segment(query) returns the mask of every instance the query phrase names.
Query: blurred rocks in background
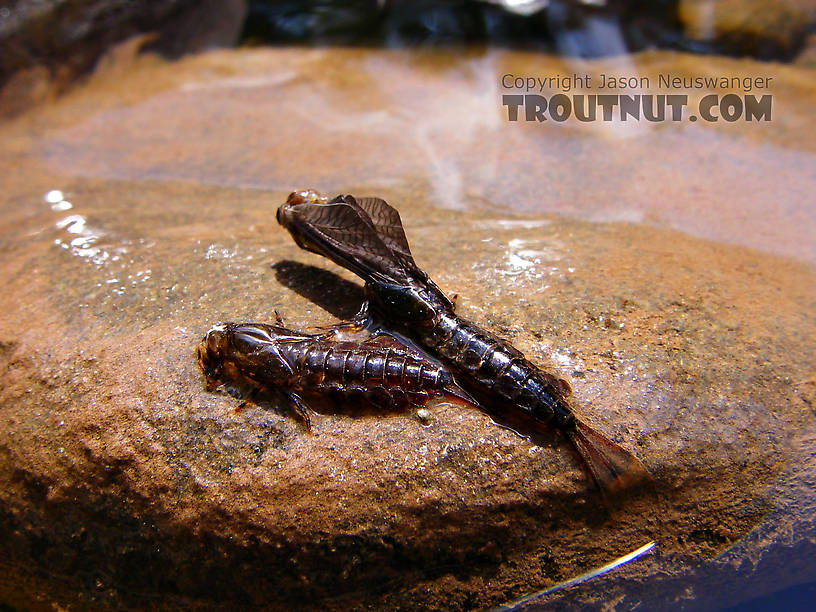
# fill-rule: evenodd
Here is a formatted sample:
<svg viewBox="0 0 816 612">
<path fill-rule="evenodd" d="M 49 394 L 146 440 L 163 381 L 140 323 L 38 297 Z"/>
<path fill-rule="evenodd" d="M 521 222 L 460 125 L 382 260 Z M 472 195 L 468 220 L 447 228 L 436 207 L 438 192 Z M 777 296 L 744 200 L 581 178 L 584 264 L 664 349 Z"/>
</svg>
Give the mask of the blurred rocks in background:
<svg viewBox="0 0 816 612">
<path fill-rule="evenodd" d="M 243 37 L 247 43 L 292 42 L 319 44 L 355 44 L 397 46 L 425 44 L 463 44 L 484 42 L 507 47 L 531 49 L 590 57 L 614 55 L 652 45 L 666 46 L 678 36 L 663 33 L 660 25 L 668 20 L 674 30 L 673 3 L 663 0 L 648 2 L 637 0 L 446 0 L 357 0 L 350 2 L 327 0 L 317 3 L 307 3 L 297 0 L 256 0 L 251 3 Z"/>
<path fill-rule="evenodd" d="M 816 67 L 816 33 L 811 33 L 806 39 L 801 52 L 796 56 L 795 63 L 802 66 L 812 67 Z"/>
<path fill-rule="evenodd" d="M 753 56 L 762 59 L 790 59 L 802 48 L 805 37 L 816 23 L 816 3 L 812 0 L 782 0 L 778 2 L 770 2 L 763 0 L 680 0 L 678 7 L 678 16 L 683 26 L 685 36 L 692 40 L 716 44 L 716 48 L 728 54 Z"/>
<path fill-rule="evenodd" d="M 505 46 L 539 49 L 569 55 L 591 57 L 614 55 L 651 47 L 674 48 L 699 52 L 785 60 L 791 60 L 801 48 L 806 35 L 816 24 L 816 4 L 811 0 L 785 0 L 778 2 L 763 0 L 474 0 L 369 0 L 304 2 L 300 0 L 252 0 L 244 32 L 245 41 L 255 43 L 294 42 L 320 44 L 352 44 L 401 45 L 488 42 Z"/>
<path fill-rule="evenodd" d="M 199 2 L 188 0 L 162 0 L 150 2 L 126 0 L 18 0 L 9 6 L 0 6 L 0 117 L 16 114 L 31 106 L 61 92 L 78 76 L 93 68 L 98 59 L 117 44 L 136 36 L 145 47 L 172 57 L 213 47 L 234 45 L 238 42 L 247 11 L 247 0 L 206 0 Z"/>
<path fill-rule="evenodd" d="M 157 2 L 119 0 L 20 0 L 0 8 L 0 117 L 13 115 L 64 90 L 75 78 L 93 68 L 98 59 L 116 44 L 139 35 L 139 45 L 129 47 L 132 51 L 151 50 L 171 58 L 217 46 L 283 44 L 388 46 L 490 44 L 584 57 L 612 56 L 649 48 L 671 48 L 689 51 L 791 61 L 806 48 L 807 37 L 816 24 L 816 3 L 811 0 L 650 0 L 316 0 L 231 0 L 223 1 L 162 0 Z"/>
</svg>

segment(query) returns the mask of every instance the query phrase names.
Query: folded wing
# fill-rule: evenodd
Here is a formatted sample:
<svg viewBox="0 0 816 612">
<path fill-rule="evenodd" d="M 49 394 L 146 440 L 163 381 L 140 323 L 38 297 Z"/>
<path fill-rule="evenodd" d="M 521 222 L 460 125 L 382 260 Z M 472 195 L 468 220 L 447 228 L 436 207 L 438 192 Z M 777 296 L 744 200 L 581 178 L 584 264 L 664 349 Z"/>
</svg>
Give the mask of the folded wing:
<svg viewBox="0 0 816 612">
<path fill-rule="evenodd" d="M 327 203 L 310 201 L 288 202 L 281 207 L 278 216 L 281 223 L 293 236 L 300 246 L 324 256 L 357 274 L 367 281 L 407 284 L 416 279 L 424 279 L 425 275 L 414 263 L 398 212 L 379 198 L 363 198 L 359 201 L 351 196 L 339 196 Z"/>
</svg>

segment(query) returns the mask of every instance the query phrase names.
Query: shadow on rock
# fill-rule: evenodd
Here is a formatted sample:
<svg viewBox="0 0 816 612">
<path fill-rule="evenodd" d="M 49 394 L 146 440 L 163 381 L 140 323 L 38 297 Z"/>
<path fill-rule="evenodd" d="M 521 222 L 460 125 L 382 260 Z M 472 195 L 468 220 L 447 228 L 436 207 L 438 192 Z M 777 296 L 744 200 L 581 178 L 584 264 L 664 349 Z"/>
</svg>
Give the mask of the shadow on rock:
<svg viewBox="0 0 816 612">
<path fill-rule="evenodd" d="M 358 312 L 365 298 L 362 287 L 341 277 L 334 273 L 317 267 L 289 260 L 283 260 L 272 265 L 279 282 L 338 318 L 344 320 L 349 320 Z"/>
</svg>

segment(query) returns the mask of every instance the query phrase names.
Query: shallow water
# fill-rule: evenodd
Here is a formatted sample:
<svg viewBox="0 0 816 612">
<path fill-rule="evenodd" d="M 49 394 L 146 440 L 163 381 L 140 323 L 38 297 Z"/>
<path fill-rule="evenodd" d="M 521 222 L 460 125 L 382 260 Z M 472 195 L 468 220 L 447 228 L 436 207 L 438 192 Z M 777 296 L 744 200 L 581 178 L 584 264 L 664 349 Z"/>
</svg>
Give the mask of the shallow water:
<svg viewBox="0 0 816 612">
<path fill-rule="evenodd" d="M 78 117 L 74 124 L 38 142 L 37 156 L 54 169 L 95 177 L 144 180 L 183 180 L 220 185 L 286 191 L 293 185 L 311 185 L 317 189 L 423 190 L 422 195 L 437 206 L 456 209 L 497 207 L 522 212 L 557 212 L 592 220 L 643 222 L 812 261 L 816 218 L 809 205 L 814 189 L 812 134 L 807 129 L 813 94 L 810 71 L 787 66 L 665 52 L 645 53 L 613 60 L 581 61 L 491 50 L 464 55 L 422 52 L 323 49 L 243 52 L 241 57 L 214 54 L 172 74 L 177 86 L 137 102 Z M 621 93 L 660 93 L 658 75 L 772 77 L 770 92 L 776 97 L 771 122 L 581 122 L 573 118 L 563 123 L 509 122 L 500 96 L 520 92 L 502 87 L 502 75 L 552 75 L 590 74 L 598 84 L 601 74 L 637 74 L 650 79 L 652 90 L 626 89 Z M 706 93 L 691 89 L 692 101 Z"/>
<path fill-rule="evenodd" d="M 78 529 L 103 494 L 100 533 L 118 534 L 106 517 L 132 513 L 151 525 L 147 542 L 219 539 L 218 550 L 264 564 L 280 547 L 305 569 L 283 579 L 286 594 L 305 588 L 313 600 L 408 607 L 448 601 L 463 608 L 492 606 L 574 576 L 656 538 L 652 556 L 557 600 L 562 606 L 615 601 L 618 609 L 680 605 L 714 607 L 809 579 L 808 569 L 792 570 L 782 584 L 776 573 L 812 558 L 813 400 L 812 321 L 816 303 L 816 234 L 812 72 L 788 66 L 659 52 L 590 63 L 494 49 L 468 52 L 276 49 L 215 52 L 168 64 L 146 55 L 97 74 L 66 97 L 0 127 L 5 192 L 0 198 L 4 295 L 0 297 L 0 355 L 4 364 L 2 403 L 6 524 L 33 533 L 74 502 L 66 529 Z M 235 413 L 233 399 L 204 392 L 191 352 L 204 331 L 217 320 L 271 320 L 275 309 L 295 328 L 326 324 L 357 311 L 360 287 L 330 263 L 299 251 L 275 221 L 274 212 L 290 190 L 304 187 L 385 197 L 400 210 L 416 259 L 448 293 L 459 293 L 458 311 L 512 341 L 532 359 L 570 379 L 583 417 L 639 455 L 656 477 L 660 498 L 627 501 L 606 523 L 597 517 L 580 471 L 561 446 L 538 447 L 459 405 L 435 407 L 427 428 L 409 414 L 374 418 L 321 414 L 310 438 L 286 415 L 256 407 Z M 773 75 L 774 117 L 770 123 L 511 123 L 501 102 L 501 75 L 575 72 Z M 88 570 L 104 587 L 84 591 L 55 553 L 37 559 L 44 571 L 68 576 L 66 590 L 48 595 L 56 601 L 127 602 L 146 587 L 124 570 Z M 242 595 L 203 594 L 193 574 L 158 555 L 178 576 L 172 590 L 183 602 L 262 602 L 266 576 L 232 565 L 225 581 Z M 356 559 L 333 584 L 308 572 L 329 553 L 314 548 L 327 539 Z M 405 537 L 399 565 L 381 544 Z M 400 588 L 362 596 L 371 580 Z M 55 550 L 72 550 L 65 537 L 49 536 Z M 7 563 L 31 558 L 21 543 Z M 225 568 L 208 559 L 209 572 Z"/>
</svg>

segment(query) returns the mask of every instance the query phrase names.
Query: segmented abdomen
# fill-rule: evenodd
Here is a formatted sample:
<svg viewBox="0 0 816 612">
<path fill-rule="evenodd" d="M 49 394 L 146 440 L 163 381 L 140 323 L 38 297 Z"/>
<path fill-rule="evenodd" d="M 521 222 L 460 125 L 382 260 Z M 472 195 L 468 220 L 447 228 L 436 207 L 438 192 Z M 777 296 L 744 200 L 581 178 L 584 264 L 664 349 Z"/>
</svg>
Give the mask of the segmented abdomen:
<svg viewBox="0 0 816 612">
<path fill-rule="evenodd" d="M 450 373 L 440 366 L 429 361 L 415 357 L 399 349 L 370 348 L 316 340 L 311 342 L 286 345 L 280 347 L 282 355 L 293 367 L 298 386 L 305 389 L 360 390 L 380 386 L 388 389 L 397 388 L 407 391 L 437 391 L 441 394 L 452 381 Z"/>
<path fill-rule="evenodd" d="M 445 313 L 438 317 L 433 327 L 421 331 L 420 340 L 444 361 L 465 376 L 492 390 L 508 401 L 508 408 L 517 407 L 542 423 L 565 427 L 572 426 L 575 419 L 564 399 L 570 392 L 567 382 L 541 370 L 525 359 L 522 353 L 504 341 L 491 335 L 474 324 L 451 313 Z"/>
</svg>

